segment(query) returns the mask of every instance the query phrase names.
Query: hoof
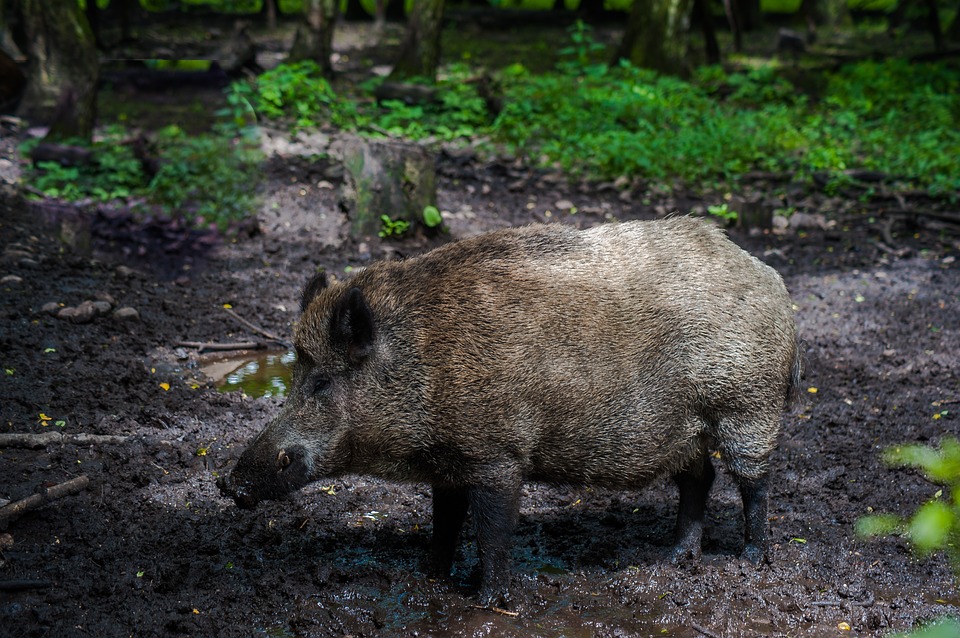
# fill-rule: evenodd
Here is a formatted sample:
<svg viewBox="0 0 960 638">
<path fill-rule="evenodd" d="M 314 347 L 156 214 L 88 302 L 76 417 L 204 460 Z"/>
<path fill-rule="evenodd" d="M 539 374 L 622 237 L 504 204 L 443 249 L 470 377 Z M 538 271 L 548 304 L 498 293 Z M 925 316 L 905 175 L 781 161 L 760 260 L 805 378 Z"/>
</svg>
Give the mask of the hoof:
<svg viewBox="0 0 960 638">
<path fill-rule="evenodd" d="M 702 549 L 698 546 L 690 546 L 679 544 L 672 549 L 670 559 L 673 564 L 677 565 L 692 564 L 696 564 L 700 562 L 702 558 Z"/>
<path fill-rule="evenodd" d="M 750 543 L 745 546 L 741 554 L 741 558 L 748 561 L 754 565 L 758 565 L 762 563 L 769 563 L 768 559 L 764 551 L 760 546 Z"/>
</svg>

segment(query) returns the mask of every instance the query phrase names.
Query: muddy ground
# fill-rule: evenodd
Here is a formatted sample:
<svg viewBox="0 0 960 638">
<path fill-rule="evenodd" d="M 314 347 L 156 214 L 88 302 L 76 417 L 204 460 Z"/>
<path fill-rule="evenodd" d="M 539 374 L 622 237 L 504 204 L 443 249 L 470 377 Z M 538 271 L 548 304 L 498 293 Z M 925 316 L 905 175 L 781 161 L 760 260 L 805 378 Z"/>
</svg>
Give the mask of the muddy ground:
<svg viewBox="0 0 960 638">
<path fill-rule="evenodd" d="M 0 498 L 14 501 L 83 474 L 90 487 L 10 521 L 0 541 L 0 636 L 682 636 L 882 636 L 958 610 L 960 598 L 944 557 L 916 559 L 903 539 L 858 540 L 852 529 L 857 518 L 873 510 L 909 514 L 938 489 L 914 471 L 886 467 L 879 456 L 885 447 L 902 442 L 935 443 L 960 429 L 960 244 L 952 231 L 898 221 L 886 230 L 884 207 L 796 188 L 786 203 L 807 214 L 778 232 L 730 231 L 733 239 L 782 273 L 792 293 L 808 359 L 803 399 L 784 415 L 770 498 L 771 565 L 757 567 L 738 558 L 742 534 L 739 496 L 722 471 L 710 498 L 703 564 L 679 568 L 668 562 L 677 492 L 667 479 L 636 493 L 538 485 L 525 487 L 514 549 L 515 616 L 474 608 L 476 552 L 469 532 L 450 582 L 430 581 L 420 567 L 431 529 L 428 489 L 422 485 L 397 485 L 355 476 L 313 486 L 287 499 L 244 512 L 220 497 L 214 483 L 283 401 L 221 392 L 200 371 L 205 359 L 183 342 L 265 341 L 223 307 L 266 331 L 289 337 L 302 283 L 320 267 L 341 277 L 372 259 L 407 256 L 430 247 L 425 241 L 387 243 L 349 240 L 337 201 L 340 174 L 335 165 L 307 160 L 330 139 L 306 139 L 302 158 L 286 146 L 266 164 L 258 234 L 225 239 L 163 225 L 137 225 L 118 215 L 85 213 L 25 202 L 6 189 L 0 212 L 0 364 L 0 433 L 62 432 L 64 441 L 35 449 L 0 448 Z M 461 152 L 440 155 L 439 203 L 451 232 L 434 244 L 505 225 L 537 222 L 587 225 L 701 209 L 707 200 L 662 195 L 648 185 L 569 184 L 561 177 Z M 105 313 L 82 324 L 44 312 L 47 303 L 74 307 L 88 300 L 106 301 Z M 127 439 L 76 443 L 75 434 L 120 435 Z M 942 209 L 946 204 L 919 199 L 906 202 L 915 211 Z M 112 315 L 117 308 L 133 308 L 137 316 L 123 320 Z M 783 186 L 758 184 L 753 191 L 769 195 Z"/>
</svg>

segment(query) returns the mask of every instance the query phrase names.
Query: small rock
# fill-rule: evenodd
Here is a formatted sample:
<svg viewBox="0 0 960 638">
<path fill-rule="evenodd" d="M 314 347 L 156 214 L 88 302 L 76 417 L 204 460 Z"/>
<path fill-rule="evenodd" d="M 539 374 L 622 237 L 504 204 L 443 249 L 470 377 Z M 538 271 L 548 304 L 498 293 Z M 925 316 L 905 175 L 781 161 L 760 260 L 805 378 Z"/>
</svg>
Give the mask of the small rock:
<svg viewBox="0 0 960 638">
<path fill-rule="evenodd" d="M 14 275 L 6 275 L 0 279 L 0 285 L 18 286 L 22 284 L 22 278 L 18 276 Z"/>
<path fill-rule="evenodd" d="M 563 211 L 569 210 L 575 208 L 574 203 L 569 200 L 564 199 L 556 202 L 555 205 L 556 208 Z"/>
<path fill-rule="evenodd" d="M 115 270 L 116 274 L 120 277 L 124 279 L 128 279 L 132 277 L 136 274 L 135 270 L 129 267 L 123 265 L 119 265 Z"/>
<path fill-rule="evenodd" d="M 84 301 L 75 308 L 73 313 L 69 313 L 69 320 L 75 323 L 82 324 L 91 322 L 97 315 L 97 311 L 92 301 Z M 63 319 L 63 312 L 68 308 L 64 308 L 58 316 Z"/>
<path fill-rule="evenodd" d="M 18 260 L 18 265 L 24 268 L 31 268 L 29 269 L 35 268 L 39 266 L 39 262 L 31 258 L 25 257 Z"/>
<path fill-rule="evenodd" d="M 41 312 L 53 316 L 57 316 L 61 309 L 60 304 L 56 302 L 49 302 L 44 304 L 41 308 Z"/>
<path fill-rule="evenodd" d="M 5 261 L 14 262 L 24 258 L 29 258 L 33 256 L 33 253 L 20 248 L 7 248 L 2 255 Z"/>
<path fill-rule="evenodd" d="M 5 534 L 0 534 L 0 551 L 11 548 L 14 544 L 14 539 L 12 535 L 8 533 L 3 533 Z"/>
<path fill-rule="evenodd" d="M 83 303 L 89 303 L 93 306 L 96 316 L 102 316 L 107 314 L 112 310 L 112 305 L 105 301 L 101 301 L 97 300 L 99 301 L 85 302 Z"/>
<path fill-rule="evenodd" d="M 139 314 L 137 310 L 131 307 L 121 307 L 114 311 L 113 318 L 118 321 L 139 321 Z"/>
<path fill-rule="evenodd" d="M 797 230 L 804 229 L 813 229 L 826 230 L 828 226 L 825 216 L 821 214 L 812 214 L 796 212 L 790 216 L 789 221 L 790 227 Z"/>
<path fill-rule="evenodd" d="M 76 308 L 67 306 L 69 307 L 64 307 L 59 310 L 56 315 L 58 319 L 64 320 L 73 321 L 77 313 Z"/>
<path fill-rule="evenodd" d="M 115 298 L 107 292 L 99 291 L 94 294 L 94 300 L 108 303 L 112 307 L 117 306 L 117 302 Z"/>
</svg>

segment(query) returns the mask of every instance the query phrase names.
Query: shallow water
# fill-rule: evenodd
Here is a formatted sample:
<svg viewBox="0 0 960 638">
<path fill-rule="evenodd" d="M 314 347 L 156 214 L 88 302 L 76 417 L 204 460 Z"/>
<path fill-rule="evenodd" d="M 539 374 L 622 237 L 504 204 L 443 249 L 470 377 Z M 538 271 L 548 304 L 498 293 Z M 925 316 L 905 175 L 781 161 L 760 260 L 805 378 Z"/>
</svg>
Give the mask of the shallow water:
<svg viewBox="0 0 960 638">
<path fill-rule="evenodd" d="M 296 359 L 295 351 L 273 351 L 248 353 L 240 357 L 221 358 L 211 361 L 202 367 L 202 371 L 215 382 L 220 392 L 231 392 L 240 391 L 249 396 L 258 397 L 271 396 L 282 397 L 286 395 L 292 374 L 292 366 Z"/>
</svg>

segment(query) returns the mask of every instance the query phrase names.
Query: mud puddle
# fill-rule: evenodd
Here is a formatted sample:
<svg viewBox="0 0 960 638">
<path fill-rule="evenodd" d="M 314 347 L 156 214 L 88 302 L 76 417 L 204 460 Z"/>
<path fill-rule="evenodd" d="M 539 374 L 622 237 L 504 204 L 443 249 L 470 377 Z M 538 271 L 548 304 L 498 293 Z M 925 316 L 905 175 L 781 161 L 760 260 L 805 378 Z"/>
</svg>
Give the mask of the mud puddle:
<svg viewBox="0 0 960 638">
<path fill-rule="evenodd" d="M 284 397 L 289 388 L 293 364 L 297 358 L 293 350 L 248 352 L 240 356 L 220 357 L 208 361 L 201 366 L 201 372 L 214 381 L 219 392 L 233 392 L 240 391 L 249 396 L 256 397 Z"/>
</svg>

